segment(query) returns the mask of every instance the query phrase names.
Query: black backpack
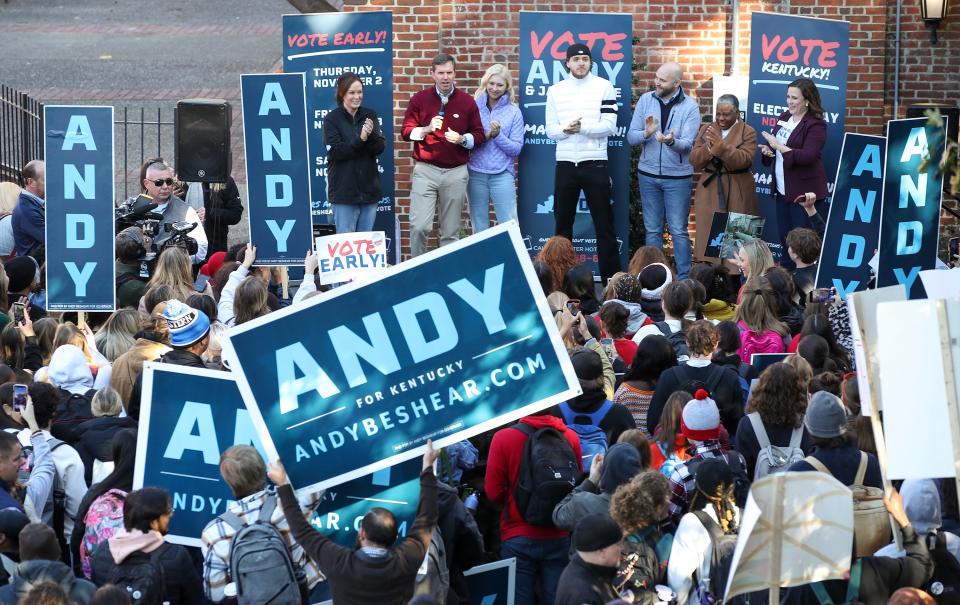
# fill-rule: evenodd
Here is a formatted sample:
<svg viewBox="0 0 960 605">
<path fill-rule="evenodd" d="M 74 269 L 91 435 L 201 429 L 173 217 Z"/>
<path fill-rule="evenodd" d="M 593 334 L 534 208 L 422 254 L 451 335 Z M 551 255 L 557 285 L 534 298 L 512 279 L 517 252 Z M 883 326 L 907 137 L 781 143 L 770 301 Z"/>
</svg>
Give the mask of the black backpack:
<svg viewBox="0 0 960 605">
<path fill-rule="evenodd" d="M 710 397 L 714 398 L 716 391 L 726 372 L 733 370 L 728 370 L 726 366 L 722 366 L 711 363 L 708 367 L 711 372 L 705 382 L 694 378 L 690 373 L 688 365 L 682 363 L 677 365 L 675 370 L 678 374 L 678 379 L 679 385 L 674 391 L 684 391 L 694 395 L 700 389 L 706 390 Z"/>
<path fill-rule="evenodd" d="M 689 358 L 690 355 L 685 333 L 682 329 L 675 332 L 674 333 L 666 322 L 666 320 L 653 324 L 659 329 L 663 336 L 667 338 L 673 347 L 675 355 L 679 359 L 683 357 Z"/>
<path fill-rule="evenodd" d="M 719 525 L 705 511 L 701 510 L 693 513 L 709 534 L 712 546 L 712 551 L 710 563 L 710 577 L 705 580 L 699 577 L 699 566 L 694 575 L 694 589 L 699 593 L 701 605 L 713 605 L 717 603 L 735 604 L 747 603 L 746 595 L 741 595 L 723 602 L 738 536 L 734 534 L 724 534 Z"/>
<path fill-rule="evenodd" d="M 165 579 L 165 572 L 159 561 L 159 555 L 168 545 L 164 545 L 151 553 L 146 553 L 138 551 L 130 555 L 115 568 L 109 582 L 125 590 L 128 594 L 133 605 L 160 605 L 169 600 L 166 594 Z"/>
<path fill-rule="evenodd" d="M 927 535 L 927 543 L 934 565 L 934 570 L 930 580 L 924 587 L 925 591 L 932 595 L 939 605 L 960 605 L 960 563 L 947 548 L 945 533 L 939 530 L 935 535 Z"/>
<path fill-rule="evenodd" d="M 76 428 L 82 423 L 95 417 L 92 412 L 91 406 L 96 390 L 91 389 L 82 395 L 63 391 L 66 397 L 62 398 L 55 410 L 50 431 L 53 436 L 68 442 L 77 442 Z"/>
<path fill-rule="evenodd" d="M 513 491 L 513 496 L 522 517 L 529 524 L 543 526 L 553 526 L 552 515 L 554 508 L 574 487 L 581 474 L 579 462 L 571 445 L 562 432 L 554 428 L 546 427 L 538 429 L 522 423 L 513 426 L 527 435 L 520 465 L 517 483 Z"/>
</svg>

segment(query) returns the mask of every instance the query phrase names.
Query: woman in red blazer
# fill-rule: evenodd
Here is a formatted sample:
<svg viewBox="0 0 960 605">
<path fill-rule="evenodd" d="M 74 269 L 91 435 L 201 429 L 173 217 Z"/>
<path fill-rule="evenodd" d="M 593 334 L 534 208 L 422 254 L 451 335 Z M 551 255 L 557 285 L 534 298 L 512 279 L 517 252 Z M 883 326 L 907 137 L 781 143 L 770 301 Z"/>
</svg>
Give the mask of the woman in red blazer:
<svg viewBox="0 0 960 605">
<path fill-rule="evenodd" d="M 823 118 L 824 113 L 819 92 L 815 84 L 810 79 L 797 79 L 789 85 L 787 93 L 787 111 L 780 115 L 777 126 L 770 131 L 761 133 L 767 144 L 759 145 L 764 165 L 774 165 L 773 186 L 782 251 L 786 251 L 785 238 L 787 233 L 797 227 L 809 227 L 809 220 L 804 209 L 798 202 L 809 192 L 816 193 L 816 210 L 826 217 L 827 180 L 821 154 L 826 141 L 826 123 Z M 780 264 L 792 269 L 792 262 L 786 254 L 781 254 Z"/>
</svg>

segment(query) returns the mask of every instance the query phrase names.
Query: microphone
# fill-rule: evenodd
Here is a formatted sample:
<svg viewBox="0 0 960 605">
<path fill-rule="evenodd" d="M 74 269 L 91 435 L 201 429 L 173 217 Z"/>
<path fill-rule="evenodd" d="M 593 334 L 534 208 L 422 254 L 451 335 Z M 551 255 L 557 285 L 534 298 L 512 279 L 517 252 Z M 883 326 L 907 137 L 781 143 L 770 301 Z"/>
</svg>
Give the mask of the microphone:
<svg viewBox="0 0 960 605">
<path fill-rule="evenodd" d="M 440 110 L 438 115 L 442 116 L 441 117 L 445 115 L 445 108 L 448 102 L 448 96 L 441 96 L 441 105 Z"/>
</svg>

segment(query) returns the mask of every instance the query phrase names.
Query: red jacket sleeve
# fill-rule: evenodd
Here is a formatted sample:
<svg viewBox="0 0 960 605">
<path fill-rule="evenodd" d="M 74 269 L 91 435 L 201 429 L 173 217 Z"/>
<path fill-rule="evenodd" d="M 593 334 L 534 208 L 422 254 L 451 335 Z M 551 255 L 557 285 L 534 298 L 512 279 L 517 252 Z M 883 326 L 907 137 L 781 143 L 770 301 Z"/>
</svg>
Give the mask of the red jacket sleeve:
<svg viewBox="0 0 960 605">
<path fill-rule="evenodd" d="M 410 98 L 407 106 L 401 128 L 401 135 L 403 140 L 407 141 L 411 140 L 410 136 L 413 129 L 425 125 L 420 123 L 420 104 L 416 94 Z"/>
<path fill-rule="evenodd" d="M 509 463 L 505 452 L 509 449 L 507 442 L 509 438 L 507 434 L 508 430 L 504 429 L 494 434 L 488 454 L 485 478 L 485 492 L 488 499 L 497 504 L 501 505 L 506 502 L 511 484 L 509 472 Z"/>
<path fill-rule="evenodd" d="M 809 166 L 820 160 L 822 150 L 826 141 L 826 122 L 821 119 L 814 119 L 809 121 L 803 139 L 798 147 L 792 147 L 790 152 L 783 154 L 785 169 L 795 166 Z"/>
</svg>

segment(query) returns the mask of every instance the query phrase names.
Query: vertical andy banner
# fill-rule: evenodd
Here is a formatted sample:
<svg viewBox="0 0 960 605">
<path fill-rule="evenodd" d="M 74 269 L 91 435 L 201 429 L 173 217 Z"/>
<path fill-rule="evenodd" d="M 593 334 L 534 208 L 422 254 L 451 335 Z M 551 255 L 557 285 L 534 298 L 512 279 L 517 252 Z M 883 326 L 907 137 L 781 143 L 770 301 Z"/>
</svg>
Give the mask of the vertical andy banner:
<svg viewBox="0 0 960 605">
<path fill-rule="evenodd" d="M 224 512 L 235 497 L 219 473 L 219 459 L 222 452 L 234 445 L 252 445 L 265 454 L 232 375 L 226 372 L 149 362 L 144 365 L 143 388 L 133 486 L 136 490 L 145 486 L 161 487 L 170 492 L 174 513 L 167 538 L 172 542 L 199 547 L 202 530 L 214 517 Z M 401 536 L 405 535 L 415 517 L 419 493 L 420 460 L 414 460 L 329 488 L 317 504 L 312 524 L 335 541 L 346 546 L 354 545 L 360 521 L 369 508 L 387 502 L 398 519 Z"/>
<path fill-rule="evenodd" d="M 569 76 L 565 66 L 566 50 L 571 44 L 582 43 L 590 48 L 593 61 L 592 73 L 610 81 L 618 94 L 617 134 L 608 140 L 608 165 L 613 184 L 611 202 L 622 267 L 627 267 L 629 251 L 630 150 L 625 137 L 631 117 L 632 16 L 624 14 L 537 12 L 520 11 L 520 67 L 519 82 L 520 104 L 525 124 L 524 144 L 519 160 L 518 216 L 526 247 L 531 256 L 535 256 L 555 233 L 554 204 L 555 142 L 545 134 L 545 107 L 548 87 Z M 581 192 L 576 215 L 573 244 L 580 261 L 598 272 L 598 258 L 595 232 L 585 198 Z"/>
<path fill-rule="evenodd" d="M 231 328 L 223 349 L 268 455 L 282 459 L 293 485 L 300 490 L 327 487 L 421 456 L 429 438 L 440 447 L 475 435 L 580 394 L 580 387 L 514 222 L 508 222 L 393 267 L 375 283 L 350 283 L 325 295 Z"/>
<path fill-rule="evenodd" d="M 305 73 L 313 221 L 319 223 L 333 224 L 332 207 L 328 198 L 326 178 L 328 159 L 322 126 L 324 116 L 335 107 L 336 81 L 342 73 L 352 72 L 358 75 L 363 85 L 363 106 L 374 110 L 380 118 L 380 127 L 385 137 L 385 150 L 378 158 L 382 195 L 378 205 L 374 230 L 396 235 L 394 208 L 394 143 L 392 57 L 392 12 L 369 12 L 283 15 L 283 68 L 286 73 Z M 394 264 L 399 262 L 399 244 L 395 235 L 387 238 L 388 256 Z"/>
<path fill-rule="evenodd" d="M 248 198 L 248 213 L 251 241 L 257 248 L 257 265 L 302 265 L 306 251 L 312 250 L 313 240 L 310 210 L 310 183 L 308 173 L 305 104 L 302 74 L 241 75 L 241 91 Z"/>
<path fill-rule="evenodd" d="M 885 137 L 847 133 L 844 137 L 837 174 L 819 261 L 815 288 L 835 287 L 844 301 L 848 293 L 866 289 L 871 277 L 868 263 L 877 247 L 879 236 L 883 179 L 883 166 L 886 142 Z"/>
<path fill-rule="evenodd" d="M 71 106 L 46 106 L 44 110 L 46 199 L 45 210 L 45 229 L 47 296 L 47 309 L 53 311 L 102 311 L 115 309 L 114 212 L 114 136 L 112 107 Z"/>
<path fill-rule="evenodd" d="M 879 244 L 878 287 L 902 284 L 907 288 L 909 299 L 925 298 L 926 294 L 918 275 L 920 271 L 934 268 L 937 256 L 943 177 L 937 173 L 946 145 L 946 121 L 941 128 L 928 125 L 926 117 L 888 121 L 886 157 L 883 182 L 883 201 Z M 925 170 L 920 170 L 925 161 Z"/>
<path fill-rule="evenodd" d="M 789 84 L 796 79 L 808 78 L 817 86 L 822 102 L 827 129 L 827 140 L 822 153 L 822 159 L 828 179 L 836 173 L 843 140 L 848 77 L 850 22 L 770 13 L 753 12 L 752 16 L 747 123 L 756 128 L 758 142 L 763 143 L 761 132 L 776 132 L 780 114 L 786 111 L 786 97 Z M 776 258 L 787 253 L 781 247 L 773 196 L 773 166 L 764 166 L 758 151 L 752 169 L 757 189 L 760 214 L 766 218 L 764 236 Z M 828 192 L 833 192 L 834 184 L 828 180 Z"/>
</svg>

